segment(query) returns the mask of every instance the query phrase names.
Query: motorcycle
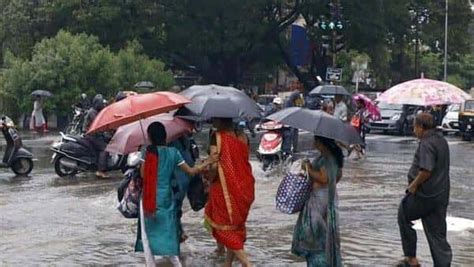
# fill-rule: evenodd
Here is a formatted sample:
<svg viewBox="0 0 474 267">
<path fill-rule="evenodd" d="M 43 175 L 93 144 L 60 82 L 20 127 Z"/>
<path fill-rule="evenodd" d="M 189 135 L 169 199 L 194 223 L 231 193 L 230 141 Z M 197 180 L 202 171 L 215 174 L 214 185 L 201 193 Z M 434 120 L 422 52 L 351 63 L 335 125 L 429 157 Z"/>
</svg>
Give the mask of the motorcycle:
<svg viewBox="0 0 474 267">
<path fill-rule="evenodd" d="M 73 118 L 72 120 L 66 128 L 64 133 L 71 135 L 81 135 L 82 133 L 82 127 L 84 120 L 86 112 L 86 110 L 76 106 L 74 106 L 73 114 Z"/>
<path fill-rule="evenodd" d="M 56 142 L 51 146 L 51 150 L 54 151 L 51 162 L 53 163 L 56 174 L 61 177 L 68 176 L 73 176 L 81 172 L 86 172 L 97 171 L 98 167 L 98 154 L 95 150 L 93 144 L 89 141 L 87 137 L 82 137 L 67 135 L 61 132 L 60 133 L 61 137 L 60 141 Z M 117 155 L 110 155 L 107 159 L 107 166 L 106 171 L 120 170 L 125 173 L 126 168 L 127 156 Z"/>
<path fill-rule="evenodd" d="M 2 162 L 0 162 L 0 168 L 10 168 L 15 174 L 20 175 L 28 175 L 32 171 L 33 167 L 33 154 L 29 151 L 23 147 L 22 140 L 14 126 L 13 121 L 9 118 L 4 115 L 1 119 L 0 124 L 1 130 L 6 141 L 6 149 L 3 158 Z"/>
<path fill-rule="evenodd" d="M 289 129 L 280 123 L 273 121 L 269 121 L 261 124 L 257 129 L 266 131 L 262 135 L 257 152 L 257 157 L 262 163 L 262 170 L 265 171 L 281 164 L 284 164 L 291 161 L 292 157 L 292 150 L 291 133 Z"/>
</svg>

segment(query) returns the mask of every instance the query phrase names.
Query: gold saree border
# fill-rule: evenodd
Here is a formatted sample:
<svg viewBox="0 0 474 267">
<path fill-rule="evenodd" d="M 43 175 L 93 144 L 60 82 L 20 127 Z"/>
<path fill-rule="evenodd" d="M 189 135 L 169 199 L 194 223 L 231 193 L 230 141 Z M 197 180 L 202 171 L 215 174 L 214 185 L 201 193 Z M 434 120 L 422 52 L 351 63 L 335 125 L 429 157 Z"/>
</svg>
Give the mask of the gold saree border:
<svg viewBox="0 0 474 267">
<path fill-rule="evenodd" d="M 207 222 L 213 228 L 217 230 L 226 231 L 235 231 L 243 229 L 243 227 L 242 226 L 232 225 L 221 225 L 214 222 L 209 216 L 205 214 L 204 217 Z"/>
</svg>

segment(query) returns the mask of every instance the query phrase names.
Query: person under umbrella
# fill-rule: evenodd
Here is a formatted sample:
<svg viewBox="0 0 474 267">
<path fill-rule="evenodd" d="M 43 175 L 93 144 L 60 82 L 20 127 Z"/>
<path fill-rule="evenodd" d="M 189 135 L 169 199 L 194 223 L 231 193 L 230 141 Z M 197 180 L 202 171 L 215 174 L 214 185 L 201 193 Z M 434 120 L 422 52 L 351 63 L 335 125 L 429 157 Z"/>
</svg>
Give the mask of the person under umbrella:
<svg viewBox="0 0 474 267">
<path fill-rule="evenodd" d="M 344 122 L 347 122 L 348 120 L 348 108 L 344 101 L 343 100 L 343 95 L 337 94 L 336 96 L 335 94 L 335 99 L 334 116 Z"/>
<path fill-rule="evenodd" d="M 85 137 L 87 141 L 91 142 L 96 150 L 98 157 L 98 168 L 96 174 L 97 177 L 108 178 L 108 175 L 105 173 L 107 169 L 107 162 L 108 152 L 104 151 L 110 138 L 107 134 L 103 133 L 95 133 L 93 134 L 86 134 Z M 100 111 L 105 107 L 103 95 L 97 94 L 94 98 L 91 106 L 84 117 L 84 121 L 82 127 L 82 132 L 87 132 Z"/>
<path fill-rule="evenodd" d="M 320 155 L 311 162 L 308 160 L 303 161 L 302 168 L 313 182 L 313 188 L 307 201 L 299 214 L 294 231 L 291 251 L 294 254 L 305 258 L 308 266 L 332 266 L 337 267 L 342 266 L 342 262 L 340 248 L 340 236 L 339 238 L 337 207 L 338 203 L 337 194 L 337 184 L 341 178 L 344 158 L 341 148 L 336 143 L 333 139 L 318 136 L 314 135 L 314 147 L 319 151 Z"/>
<path fill-rule="evenodd" d="M 209 165 L 218 160 L 218 155 L 214 154 L 199 165 L 191 167 L 186 163 L 181 154 L 176 148 L 166 146 L 167 135 L 164 125 L 159 122 L 154 122 L 148 126 L 147 131 L 148 138 L 151 145 L 147 146 L 144 158 L 144 162 L 141 167 L 141 177 L 143 178 L 142 195 L 142 199 L 140 205 L 140 213 L 135 251 L 144 252 L 147 266 L 155 266 L 154 255 L 159 255 L 168 257 L 174 266 L 182 266 L 179 259 L 180 249 L 179 222 L 177 216 L 178 213 L 176 203 L 173 198 L 175 194 L 173 188 L 172 177 L 175 170 L 179 169 L 191 176 L 193 176 L 201 172 Z"/>
<path fill-rule="evenodd" d="M 313 189 L 308 200 L 299 215 L 294 232 L 292 246 L 292 252 L 297 255 L 306 258 L 308 266 L 342 266 L 337 217 L 337 201 L 336 184 L 342 178 L 343 155 L 338 143 L 348 145 L 361 143 L 360 138 L 354 128 L 337 118 L 322 111 L 317 111 L 299 108 L 288 108 L 267 117 L 268 119 L 277 121 L 301 129 L 309 131 L 314 134 L 314 145 L 321 155 L 311 163 L 307 160 L 302 163 L 303 170 L 307 170 L 309 176 L 313 182 Z"/>
<path fill-rule="evenodd" d="M 43 114 L 43 105 L 44 103 L 43 98 L 39 95 L 35 95 L 35 100 L 33 106 L 33 111 L 31 116 L 30 125 L 30 130 L 34 130 L 39 133 L 43 133 L 46 129 L 46 122 L 45 118 Z"/>
<path fill-rule="evenodd" d="M 351 145 L 350 148 L 348 157 L 354 149 L 357 153 L 357 159 L 361 159 L 363 157 L 361 156 L 365 154 L 365 125 L 368 121 L 368 115 L 365 103 L 362 99 L 358 99 L 357 101 L 356 99 L 356 107 L 357 109 L 351 120 L 351 125 L 356 129 L 360 136 L 363 144 L 355 145 Z"/>
<path fill-rule="evenodd" d="M 235 257 L 241 262 L 243 266 L 250 266 L 250 262 L 244 248 L 244 244 L 247 238 L 246 233 L 246 223 L 251 206 L 255 198 L 255 180 L 249 160 L 250 151 L 248 138 L 245 134 L 235 131 L 232 118 L 213 118 L 213 125 L 216 129 L 211 138 L 211 142 L 210 151 L 212 155 L 217 153 L 219 156 L 219 162 L 212 165 L 206 177 L 210 184 L 208 201 L 205 210 L 205 221 L 217 243 L 218 247 L 223 246 L 227 249 L 225 266 L 232 266 Z"/>
<path fill-rule="evenodd" d="M 180 242 L 184 242 L 188 237 L 185 232 L 182 224 L 181 219 L 183 214 L 182 207 L 184 199 L 189 188 L 190 183 L 193 177 L 188 174 L 180 169 L 176 169 L 173 174 L 175 180 L 176 180 L 178 189 L 176 193 L 176 201 L 178 221 L 178 235 Z M 192 151 L 192 134 L 186 134 L 168 144 L 169 147 L 173 147 L 177 149 L 181 154 L 184 160 L 190 167 L 194 167 L 196 163 L 197 158 L 194 158 Z M 196 179 L 203 179 L 198 173 Z"/>
<path fill-rule="evenodd" d="M 286 102 L 285 106 L 286 108 L 293 107 L 303 107 L 305 103 L 302 91 L 303 91 L 303 88 L 301 88 L 296 90 L 291 94 Z M 299 132 L 297 128 L 288 128 L 290 134 L 289 137 L 291 140 L 291 144 L 293 148 L 293 152 L 297 152 L 299 136 Z"/>
</svg>

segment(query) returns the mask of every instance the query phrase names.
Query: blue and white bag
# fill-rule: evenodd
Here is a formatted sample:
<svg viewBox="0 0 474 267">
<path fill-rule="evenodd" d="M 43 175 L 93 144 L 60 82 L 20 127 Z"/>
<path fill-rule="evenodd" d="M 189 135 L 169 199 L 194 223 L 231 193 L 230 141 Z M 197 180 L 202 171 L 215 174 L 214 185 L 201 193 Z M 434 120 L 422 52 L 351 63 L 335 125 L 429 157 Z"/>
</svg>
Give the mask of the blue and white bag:
<svg viewBox="0 0 474 267">
<path fill-rule="evenodd" d="M 283 213 L 289 214 L 293 214 L 298 212 L 302 210 L 309 196 L 312 189 L 312 181 L 308 177 L 306 171 L 306 174 L 301 171 L 297 171 L 298 168 L 301 168 L 301 161 L 296 161 L 292 166 L 292 168 L 286 174 L 280 184 L 276 196 L 276 208 Z"/>
</svg>

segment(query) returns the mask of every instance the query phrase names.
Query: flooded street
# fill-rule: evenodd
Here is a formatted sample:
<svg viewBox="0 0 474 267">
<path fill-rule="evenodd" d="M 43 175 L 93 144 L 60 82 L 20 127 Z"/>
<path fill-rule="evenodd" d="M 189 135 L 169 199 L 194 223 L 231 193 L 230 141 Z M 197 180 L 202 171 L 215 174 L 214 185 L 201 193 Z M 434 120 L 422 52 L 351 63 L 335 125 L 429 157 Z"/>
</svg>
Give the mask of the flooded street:
<svg viewBox="0 0 474 267">
<path fill-rule="evenodd" d="M 34 154 L 37 161 L 30 177 L 15 177 L 9 169 L 1 169 L 0 177 L 0 266 L 35 265 L 144 265 L 143 255 L 133 252 L 137 220 L 125 219 L 116 209 L 116 186 L 121 178 L 118 172 L 113 179 L 99 180 L 91 175 L 81 175 L 75 178 L 61 178 L 56 175 L 50 162 L 51 154 L 48 147 L 56 138 L 53 134 L 41 138 L 23 134 L 25 144 Z M 402 257 L 402 252 L 397 222 L 397 208 L 407 183 L 406 175 L 416 148 L 416 143 L 413 138 L 376 135 L 368 135 L 368 157 L 360 161 L 346 159 L 343 180 L 338 184 L 341 240 L 343 260 L 346 266 L 392 266 Z M 278 173 L 265 174 L 260 169 L 260 165 L 253 154 L 252 163 L 256 180 L 256 200 L 252 208 L 248 222 L 248 240 L 245 246 L 255 266 L 306 266 L 305 261 L 290 254 L 292 231 L 298 215 L 285 215 L 275 210 L 274 197 L 282 175 Z M 453 266 L 474 266 L 474 168 L 473 159 L 474 143 L 459 142 L 456 137 L 448 137 L 451 153 L 451 200 L 448 210 L 449 220 L 454 223 L 448 227 L 448 239 L 453 249 Z M 214 253 L 215 243 L 202 225 L 203 212 L 193 212 L 186 201 L 183 219 L 184 227 L 190 237 L 182 246 L 182 258 L 185 266 L 215 266 L 223 263 L 224 259 Z M 418 254 L 423 266 L 432 266 L 428 245 L 422 230 L 418 230 Z M 300 137 L 301 156 L 312 157 L 311 136 L 306 134 Z M 203 140 L 204 132 L 198 139 Z"/>
</svg>

